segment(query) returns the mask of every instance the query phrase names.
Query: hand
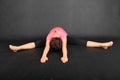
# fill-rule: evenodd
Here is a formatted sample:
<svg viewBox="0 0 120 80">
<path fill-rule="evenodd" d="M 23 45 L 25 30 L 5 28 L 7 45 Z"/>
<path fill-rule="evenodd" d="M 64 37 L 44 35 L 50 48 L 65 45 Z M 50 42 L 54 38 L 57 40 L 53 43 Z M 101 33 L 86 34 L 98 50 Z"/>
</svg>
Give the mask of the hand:
<svg viewBox="0 0 120 80">
<path fill-rule="evenodd" d="M 45 63 L 48 59 L 47 57 L 42 57 L 40 60 L 41 63 Z"/>
<path fill-rule="evenodd" d="M 62 56 L 61 61 L 64 63 L 68 62 L 68 58 L 67 57 L 63 57 Z"/>
</svg>

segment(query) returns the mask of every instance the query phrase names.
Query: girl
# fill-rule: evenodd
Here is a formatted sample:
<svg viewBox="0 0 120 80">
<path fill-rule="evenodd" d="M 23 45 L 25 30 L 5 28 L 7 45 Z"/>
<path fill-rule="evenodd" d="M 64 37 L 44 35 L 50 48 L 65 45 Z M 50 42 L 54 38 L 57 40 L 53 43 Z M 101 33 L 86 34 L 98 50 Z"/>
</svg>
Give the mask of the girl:
<svg viewBox="0 0 120 80">
<path fill-rule="evenodd" d="M 61 58 L 61 61 L 64 63 L 68 62 L 67 49 L 67 44 L 78 45 L 80 45 L 88 47 L 101 47 L 105 49 L 107 49 L 107 48 L 112 46 L 113 45 L 113 41 L 111 41 L 103 43 L 91 41 L 82 40 L 78 39 L 74 39 L 74 38 L 68 36 L 67 32 L 61 27 L 55 27 L 51 29 L 47 36 L 47 37 L 37 41 L 33 42 L 32 42 L 25 44 L 19 46 L 9 45 L 9 47 L 12 51 L 16 52 L 20 50 L 31 49 L 38 47 L 43 47 L 43 46 L 45 47 L 41 58 L 40 61 L 42 63 L 46 63 L 44 62 L 48 61 L 48 59 L 47 55 L 50 49 L 51 48 L 55 50 L 62 50 L 62 54 L 63 54 Z"/>
</svg>

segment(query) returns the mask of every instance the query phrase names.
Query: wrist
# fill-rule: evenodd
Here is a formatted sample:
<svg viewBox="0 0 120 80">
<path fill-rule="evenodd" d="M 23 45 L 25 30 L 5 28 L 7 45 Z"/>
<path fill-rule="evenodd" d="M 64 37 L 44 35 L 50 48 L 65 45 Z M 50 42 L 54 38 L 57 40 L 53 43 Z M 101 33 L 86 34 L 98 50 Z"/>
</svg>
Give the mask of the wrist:
<svg viewBox="0 0 120 80">
<path fill-rule="evenodd" d="M 41 56 L 44 57 L 48 57 L 45 55 Z"/>
<path fill-rule="evenodd" d="M 66 56 L 61 56 L 64 58 L 69 58 Z"/>
</svg>

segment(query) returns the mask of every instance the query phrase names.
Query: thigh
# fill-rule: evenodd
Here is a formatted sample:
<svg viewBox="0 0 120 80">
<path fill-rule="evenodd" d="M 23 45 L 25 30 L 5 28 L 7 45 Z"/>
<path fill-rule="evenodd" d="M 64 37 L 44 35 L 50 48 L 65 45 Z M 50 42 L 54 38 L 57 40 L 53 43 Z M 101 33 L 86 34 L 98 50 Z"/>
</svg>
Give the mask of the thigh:
<svg viewBox="0 0 120 80">
<path fill-rule="evenodd" d="M 41 47 L 45 47 L 46 39 L 46 37 L 41 37 L 40 40 L 35 41 L 35 46 L 36 48 Z"/>
<path fill-rule="evenodd" d="M 68 36 L 67 39 L 67 43 L 71 45 L 75 45 L 86 46 L 87 42 L 87 40 L 85 40 L 81 39 Z"/>
</svg>

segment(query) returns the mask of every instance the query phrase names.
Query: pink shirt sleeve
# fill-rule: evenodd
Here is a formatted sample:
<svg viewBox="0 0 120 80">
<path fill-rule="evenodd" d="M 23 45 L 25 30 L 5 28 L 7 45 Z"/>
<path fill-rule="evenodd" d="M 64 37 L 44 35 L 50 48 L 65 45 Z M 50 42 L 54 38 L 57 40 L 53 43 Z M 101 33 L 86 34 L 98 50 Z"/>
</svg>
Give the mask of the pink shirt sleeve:
<svg viewBox="0 0 120 80">
<path fill-rule="evenodd" d="M 53 39 L 52 38 L 52 33 L 50 33 L 48 34 L 46 39 L 49 40 Z"/>
<path fill-rule="evenodd" d="M 60 37 L 61 39 L 62 40 L 66 40 L 67 38 L 67 34 L 62 33 Z"/>
</svg>

